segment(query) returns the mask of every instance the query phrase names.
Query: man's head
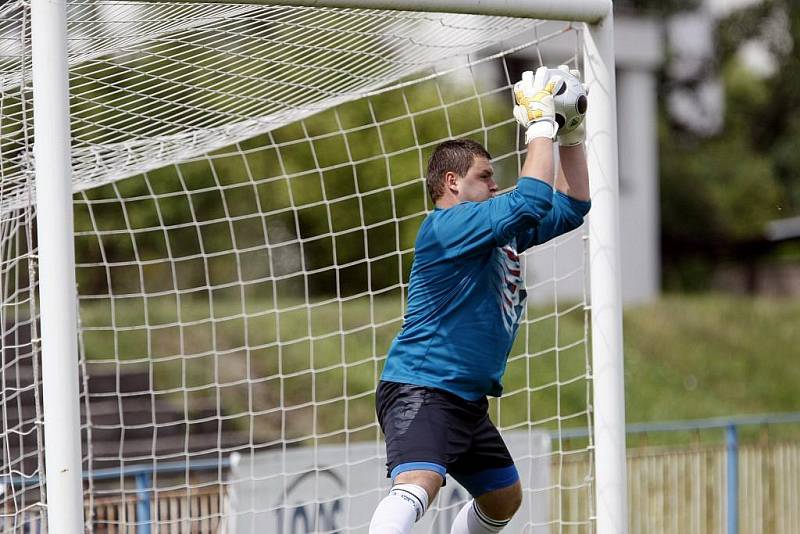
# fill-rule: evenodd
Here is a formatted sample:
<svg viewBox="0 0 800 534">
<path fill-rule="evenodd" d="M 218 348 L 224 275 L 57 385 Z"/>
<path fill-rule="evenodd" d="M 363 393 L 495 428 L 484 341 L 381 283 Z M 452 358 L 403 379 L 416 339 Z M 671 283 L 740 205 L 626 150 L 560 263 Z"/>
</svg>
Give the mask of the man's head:
<svg viewBox="0 0 800 534">
<path fill-rule="evenodd" d="M 448 207 L 464 201 L 482 201 L 493 197 L 498 189 L 493 177 L 493 169 L 490 161 L 491 156 L 481 144 L 468 139 L 456 139 L 443 142 L 437 146 L 429 160 L 426 184 L 431 199 L 441 207 Z"/>
</svg>

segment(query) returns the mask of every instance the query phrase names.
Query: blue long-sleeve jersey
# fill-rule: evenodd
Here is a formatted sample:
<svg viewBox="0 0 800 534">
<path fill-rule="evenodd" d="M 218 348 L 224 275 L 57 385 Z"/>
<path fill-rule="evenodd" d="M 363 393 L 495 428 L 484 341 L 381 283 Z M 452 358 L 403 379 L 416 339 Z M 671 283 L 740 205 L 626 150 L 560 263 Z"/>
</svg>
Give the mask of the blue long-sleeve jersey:
<svg viewBox="0 0 800 534">
<path fill-rule="evenodd" d="M 554 192 L 550 185 L 535 178 L 522 177 L 512 192 L 481 202 L 464 202 L 446 209 L 437 208 L 424 219 L 416 238 L 415 255 L 410 276 L 407 310 L 402 328 L 390 348 L 381 380 L 441 388 L 469 400 L 476 400 L 486 395 L 500 396 L 502 392 L 501 380 L 525 304 L 526 296 L 518 254 L 534 245 L 540 244 L 580 226 L 591 203 L 574 199 L 560 192 Z"/>
</svg>

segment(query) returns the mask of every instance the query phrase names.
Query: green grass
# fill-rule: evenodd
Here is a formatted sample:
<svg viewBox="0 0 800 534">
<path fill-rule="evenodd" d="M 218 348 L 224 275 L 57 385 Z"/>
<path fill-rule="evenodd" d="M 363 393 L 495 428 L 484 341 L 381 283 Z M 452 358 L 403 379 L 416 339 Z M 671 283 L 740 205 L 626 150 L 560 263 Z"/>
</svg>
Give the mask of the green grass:
<svg viewBox="0 0 800 534">
<path fill-rule="evenodd" d="M 374 427 L 357 430 L 374 420 L 373 387 L 384 362 L 372 356 L 385 354 L 400 325 L 401 302 L 399 293 L 387 297 L 315 304 L 309 308 L 284 300 L 277 311 L 270 299 L 245 299 L 244 304 L 227 296 L 177 300 L 173 297 L 118 299 L 112 311 L 109 301 L 82 302 L 81 317 L 86 355 L 91 362 L 118 359 L 129 369 L 152 367 L 156 392 L 163 392 L 162 398 L 194 407 L 214 406 L 218 391 L 226 414 L 240 431 L 251 426 L 258 439 L 299 438 L 350 428 L 350 439 L 374 438 Z M 626 416 L 629 422 L 676 420 L 754 413 L 800 411 L 800 327 L 800 302 L 787 299 L 755 299 L 718 295 L 684 296 L 666 296 L 653 304 L 627 308 L 624 318 Z M 556 416 L 575 416 L 561 423 L 565 427 L 586 427 L 587 374 L 583 308 L 562 305 L 557 320 L 552 309 L 529 309 L 529 323 L 520 329 L 504 378 L 506 394 L 500 404 L 491 405 L 496 421 L 504 427 L 524 426 L 529 421 L 549 421 L 540 427 L 554 429 Z M 341 431 L 330 436 L 331 442 L 344 439 Z"/>
<path fill-rule="evenodd" d="M 626 403 L 627 420 L 631 422 L 702 418 L 740 414 L 800 411 L 800 301 L 793 299 L 750 298 L 719 295 L 665 296 L 658 303 L 627 309 L 624 316 Z"/>
<path fill-rule="evenodd" d="M 800 411 L 800 365 L 800 302 L 796 299 L 755 298 L 714 294 L 664 296 L 657 303 L 626 309 L 624 320 L 626 418 L 628 422 L 651 422 Z M 723 430 L 714 431 L 675 433 L 671 435 L 629 436 L 629 445 L 640 443 L 667 443 L 698 440 L 722 442 Z M 767 428 L 740 428 L 742 439 L 749 440 L 800 438 L 800 425 L 780 425 Z"/>
</svg>

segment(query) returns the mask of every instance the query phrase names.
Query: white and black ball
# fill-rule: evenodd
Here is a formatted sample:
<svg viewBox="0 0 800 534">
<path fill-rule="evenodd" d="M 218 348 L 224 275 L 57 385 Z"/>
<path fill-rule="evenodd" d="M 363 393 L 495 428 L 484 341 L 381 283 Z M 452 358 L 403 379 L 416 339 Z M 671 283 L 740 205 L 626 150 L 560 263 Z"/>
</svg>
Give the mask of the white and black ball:
<svg viewBox="0 0 800 534">
<path fill-rule="evenodd" d="M 550 69 L 550 76 L 560 76 L 565 82 L 554 96 L 555 112 L 555 119 L 559 126 L 559 133 L 566 133 L 570 132 L 580 125 L 584 120 L 588 104 L 587 95 L 581 80 L 575 76 L 563 70 L 557 69 Z"/>
</svg>

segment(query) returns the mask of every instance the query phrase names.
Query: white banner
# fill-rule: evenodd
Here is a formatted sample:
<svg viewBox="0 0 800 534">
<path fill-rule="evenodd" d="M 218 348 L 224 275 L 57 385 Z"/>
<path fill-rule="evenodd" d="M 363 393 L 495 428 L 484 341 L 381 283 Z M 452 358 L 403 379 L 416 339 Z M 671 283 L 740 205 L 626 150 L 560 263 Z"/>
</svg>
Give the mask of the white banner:
<svg viewBox="0 0 800 534">
<path fill-rule="evenodd" d="M 348 446 L 334 445 L 277 449 L 246 456 L 237 454 L 232 457 L 229 485 L 229 502 L 226 531 L 230 534 L 252 534 L 367 533 L 370 520 L 375 507 L 388 491 L 391 482 L 386 478 L 385 451 L 383 443 L 356 443 Z M 503 435 L 519 470 L 524 492 L 523 505 L 505 531 L 538 534 L 550 534 L 550 438 L 547 433 L 510 432 Z M 455 480 L 448 476 L 446 484 L 426 514 L 414 528 L 414 533 L 449 534 L 451 522 L 470 496 Z"/>
</svg>

